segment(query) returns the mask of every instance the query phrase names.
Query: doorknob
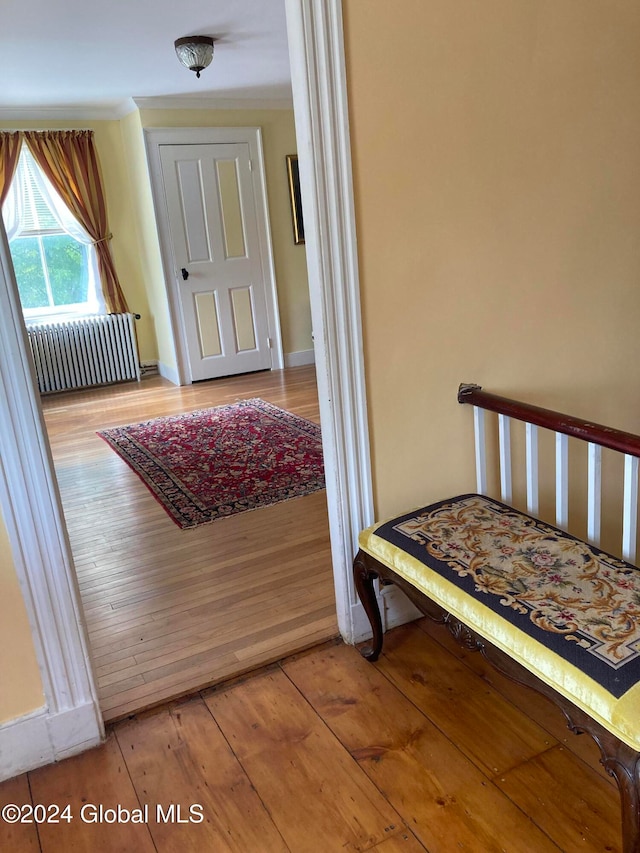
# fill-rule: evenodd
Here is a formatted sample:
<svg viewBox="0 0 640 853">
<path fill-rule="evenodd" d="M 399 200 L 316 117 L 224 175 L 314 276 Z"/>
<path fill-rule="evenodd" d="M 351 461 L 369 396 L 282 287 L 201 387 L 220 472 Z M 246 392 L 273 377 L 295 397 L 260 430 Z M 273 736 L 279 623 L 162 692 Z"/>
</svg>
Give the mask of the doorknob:
<svg viewBox="0 0 640 853">
<path fill-rule="evenodd" d="M 183 267 L 181 270 L 182 277 L 185 282 L 188 278 L 189 277 L 189 273 L 187 269 Z"/>
</svg>

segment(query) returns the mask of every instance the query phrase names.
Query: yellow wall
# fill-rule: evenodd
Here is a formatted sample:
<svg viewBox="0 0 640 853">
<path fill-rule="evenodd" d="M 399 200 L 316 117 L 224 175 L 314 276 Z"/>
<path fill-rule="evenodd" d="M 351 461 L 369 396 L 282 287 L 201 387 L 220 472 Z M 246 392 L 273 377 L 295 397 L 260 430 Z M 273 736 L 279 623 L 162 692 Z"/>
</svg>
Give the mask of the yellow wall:
<svg viewBox="0 0 640 853">
<path fill-rule="evenodd" d="M 144 272 L 145 290 L 148 307 L 146 325 L 141 319 L 137 325 L 141 361 L 158 359 L 162 364 L 176 367 L 177 361 L 172 342 L 168 301 L 159 244 L 143 135 L 139 111 L 135 110 L 120 121 L 120 126 L 128 176 L 129 197 L 136 226 L 136 251 Z"/>
<path fill-rule="evenodd" d="M 561 410 L 634 432 L 640 432 L 640 168 L 640 101 L 636 87 L 640 74 L 640 6 L 633 0 L 614 2 L 555 0 L 405 0 L 399 5 L 383 0 L 343 0 L 368 395 L 377 512 L 380 516 L 474 487 L 471 412 L 455 402 L 459 382 L 477 382 L 492 391 Z"/>
<path fill-rule="evenodd" d="M 306 264 L 305 245 L 294 245 L 286 166 L 286 155 L 297 151 L 293 110 L 172 110 L 144 109 L 139 112 L 143 128 L 180 127 L 261 127 L 263 142 L 268 200 L 284 352 L 288 353 L 312 349 L 310 305 Z"/>
<path fill-rule="evenodd" d="M 16 718 L 42 707 L 44 703 L 43 689 L 24 603 L 16 575 L 11 551 L 4 522 L 0 515 L 0 724 Z"/>
</svg>

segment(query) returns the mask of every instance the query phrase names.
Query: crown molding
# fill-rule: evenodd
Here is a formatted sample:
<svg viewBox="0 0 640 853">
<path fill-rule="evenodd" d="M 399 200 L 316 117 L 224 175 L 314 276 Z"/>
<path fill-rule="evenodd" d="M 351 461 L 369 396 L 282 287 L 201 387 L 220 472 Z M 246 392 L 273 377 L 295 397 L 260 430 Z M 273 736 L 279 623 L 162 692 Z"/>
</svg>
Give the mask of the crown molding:
<svg viewBox="0 0 640 853">
<path fill-rule="evenodd" d="M 9 107 L 0 107 L 0 122 L 13 121 L 17 123 L 28 121 L 75 121 L 118 120 L 137 110 L 293 110 L 293 98 L 283 98 L 260 99 L 252 98 L 224 98 L 193 96 L 173 96 L 171 97 L 150 97 L 128 98 L 121 101 L 101 104 Z"/>
<path fill-rule="evenodd" d="M 133 99 L 129 98 L 121 101 L 102 105 L 64 105 L 46 106 L 0 107 L 0 121 L 76 121 L 99 120 L 119 120 L 137 109 Z"/>
<path fill-rule="evenodd" d="M 223 98 L 196 96 L 175 96 L 173 97 L 145 97 L 133 98 L 134 105 L 141 110 L 185 110 L 189 109 L 196 110 L 293 110 L 293 98 L 256 99 L 242 98 Z"/>
</svg>

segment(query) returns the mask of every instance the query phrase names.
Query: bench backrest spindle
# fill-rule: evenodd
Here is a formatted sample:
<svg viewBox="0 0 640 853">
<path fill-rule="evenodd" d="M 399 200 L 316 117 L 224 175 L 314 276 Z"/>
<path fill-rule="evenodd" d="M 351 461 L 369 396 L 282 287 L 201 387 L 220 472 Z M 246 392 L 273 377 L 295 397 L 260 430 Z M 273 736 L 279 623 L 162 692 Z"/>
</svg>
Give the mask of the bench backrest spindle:
<svg viewBox="0 0 640 853">
<path fill-rule="evenodd" d="M 475 456 L 476 472 L 476 491 L 480 494 L 487 495 L 487 469 L 486 452 L 485 429 L 485 413 L 483 409 L 478 407 L 474 407 Z"/>
<path fill-rule="evenodd" d="M 627 453 L 625 457 L 624 480 L 623 536 L 622 552 L 624 559 L 635 564 L 636 552 L 637 526 L 638 496 L 638 458 Z"/>
<path fill-rule="evenodd" d="M 538 465 L 538 426 L 527 422 L 526 427 L 526 469 L 527 491 L 527 511 L 533 515 L 537 515 L 539 510 L 539 488 Z"/>
<path fill-rule="evenodd" d="M 556 525 L 565 531 L 568 526 L 569 493 L 568 464 L 568 436 L 562 433 L 556 432 L 555 440 L 556 448 Z"/>
<path fill-rule="evenodd" d="M 511 503 L 512 499 L 512 478 L 511 455 L 511 419 L 504 415 L 499 415 L 499 436 L 500 458 L 501 498 L 504 503 Z"/>
<path fill-rule="evenodd" d="M 589 543 L 595 546 L 600 546 L 601 520 L 602 454 L 601 446 L 590 442 L 588 446 L 588 496 L 587 536 Z"/>
</svg>

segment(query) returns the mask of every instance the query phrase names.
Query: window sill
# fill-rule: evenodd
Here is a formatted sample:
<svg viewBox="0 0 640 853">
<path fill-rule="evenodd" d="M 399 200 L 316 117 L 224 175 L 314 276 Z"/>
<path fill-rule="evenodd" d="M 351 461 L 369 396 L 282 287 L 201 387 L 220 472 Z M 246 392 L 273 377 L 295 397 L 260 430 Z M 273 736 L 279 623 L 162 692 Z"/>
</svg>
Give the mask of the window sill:
<svg viewBox="0 0 640 853">
<path fill-rule="evenodd" d="M 43 325 L 70 322 L 97 316 L 102 312 L 88 310 L 80 312 L 68 312 L 60 314 L 45 314 L 24 316 L 25 325 L 28 327 L 34 325 Z"/>
</svg>

